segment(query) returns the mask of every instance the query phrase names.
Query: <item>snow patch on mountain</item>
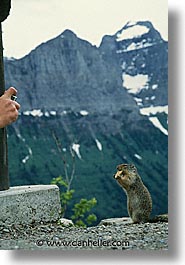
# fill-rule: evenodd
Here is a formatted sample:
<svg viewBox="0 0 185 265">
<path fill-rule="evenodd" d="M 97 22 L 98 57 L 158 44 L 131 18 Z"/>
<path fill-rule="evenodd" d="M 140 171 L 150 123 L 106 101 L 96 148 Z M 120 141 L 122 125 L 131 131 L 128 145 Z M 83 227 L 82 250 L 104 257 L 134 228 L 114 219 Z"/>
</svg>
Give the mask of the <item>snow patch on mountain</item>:
<svg viewBox="0 0 185 265">
<path fill-rule="evenodd" d="M 80 144 L 73 143 L 72 146 L 72 150 L 75 152 L 79 159 L 82 159 L 80 152 Z"/>
<path fill-rule="evenodd" d="M 168 131 L 164 128 L 160 122 L 157 117 L 149 117 L 149 119 L 153 124 L 156 128 L 157 128 L 163 133 L 166 135 L 168 135 Z"/>
<path fill-rule="evenodd" d="M 140 155 L 136 154 L 133 155 L 139 160 L 142 160 L 142 157 Z"/>
<path fill-rule="evenodd" d="M 35 110 L 27 111 L 23 112 L 23 114 L 27 116 L 31 115 L 35 117 L 37 116 L 38 117 L 42 117 L 43 115 L 42 111 L 39 109 L 33 109 Z"/>
<path fill-rule="evenodd" d="M 48 111 L 47 111 L 44 113 L 45 117 L 49 117 L 50 116 Z"/>
<path fill-rule="evenodd" d="M 143 98 L 134 97 L 134 99 L 136 102 L 138 106 L 143 106 L 142 99 Z"/>
<path fill-rule="evenodd" d="M 50 111 L 50 115 L 55 116 L 56 116 L 56 111 L 52 110 L 54 111 Z"/>
<path fill-rule="evenodd" d="M 134 25 L 129 27 L 125 29 L 124 29 L 120 32 L 117 34 L 117 38 L 116 41 L 119 42 L 126 39 L 130 39 L 137 38 L 149 32 L 149 28 L 145 27 L 147 26 L 139 25 Z"/>
<path fill-rule="evenodd" d="M 32 155 L 33 153 L 32 154 L 32 150 L 26 143 L 26 141 L 24 137 L 23 138 L 19 131 L 17 127 L 14 127 L 16 135 L 25 145 L 25 147 L 26 147 L 28 151 L 28 155 L 26 155 L 26 157 L 22 159 L 22 163 L 24 163 L 25 164 L 29 159 Z"/>
<path fill-rule="evenodd" d="M 23 112 L 22 114 L 26 116 L 30 116 L 30 115 L 34 117 L 40 117 L 44 116 L 46 117 L 55 116 L 57 115 L 57 111 L 55 110 L 46 111 L 44 112 L 39 109 L 35 109 L 31 110 L 28 110 Z M 81 110 L 79 113 L 81 114 L 79 115 L 85 116 L 89 115 L 89 112 L 85 110 Z M 71 112 L 65 110 L 61 112 L 58 112 L 58 114 L 62 116 L 67 114 Z"/>
<path fill-rule="evenodd" d="M 23 159 L 22 158 L 22 163 L 26 164 L 25 163 L 29 160 L 30 156 L 32 156 L 32 150 L 27 144 L 26 146 L 28 149 L 29 154 Z"/>
<path fill-rule="evenodd" d="M 158 84 L 153 84 L 152 87 L 153 91 L 154 90 L 158 88 Z"/>
<path fill-rule="evenodd" d="M 54 110 L 42 112 L 40 109 L 34 109 L 32 110 L 24 111 L 22 114 L 26 116 L 30 116 L 30 115 L 34 117 L 39 117 L 46 116 L 44 117 L 56 116 L 56 113 L 58 113 Z"/>
<path fill-rule="evenodd" d="M 88 111 L 84 110 L 81 110 L 80 113 L 82 116 L 87 116 L 89 114 Z"/>
<path fill-rule="evenodd" d="M 102 145 L 98 139 L 95 139 L 96 144 L 98 149 L 101 151 L 102 151 L 103 147 L 102 149 Z"/>
<path fill-rule="evenodd" d="M 164 128 L 157 117 L 155 117 L 152 115 L 156 115 L 158 113 L 164 113 L 168 115 L 168 105 L 164 105 L 166 106 L 152 106 L 145 108 L 140 108 L 140 111 L 141 115 L 149 116 L 149 118 L 149 119 L 156 128 L 160 129 L 160 131 L 164 133 L 166 135 L 168 135 L 168 133 L 167 129 Z M 153 116 L 151 117 L 150 117 L 151 115 Z"/>
<path fill-rule="evenodd" d="M 137 94 L 143 89 L 148 89 L 148 85 L 149 79 L 148 75 L 139 74 L 134 76 L 133 76 L 123 73 L 122 76 L 123 83 L 123 87 L 125 87 L 127 89 L 129 93 L 133 94 Z"/>
<path fill-rule="evenodd" d="M 146 108 L 142 108 L 140 109 L 140 113 L 143 115 L 150 116 L 152 113 L 152 115 L 156 115 L 158 113 L 163 113 L 163 112 L 167 114 L 168 114 L 168 105 L 164 105 L 166 106 L 151 106 Z"/>
<path fill-rule="evenodd" d="M 147 43 L 147 42 L 146 38 L 145 40 L 140 41 L 142 42 L 136 42 L 138 43 L 133 42 L 129 45 L 125 51 L 131 51 L 140 49 L 149 47 L 155 45 L 152 43 Z"/>
</svg>

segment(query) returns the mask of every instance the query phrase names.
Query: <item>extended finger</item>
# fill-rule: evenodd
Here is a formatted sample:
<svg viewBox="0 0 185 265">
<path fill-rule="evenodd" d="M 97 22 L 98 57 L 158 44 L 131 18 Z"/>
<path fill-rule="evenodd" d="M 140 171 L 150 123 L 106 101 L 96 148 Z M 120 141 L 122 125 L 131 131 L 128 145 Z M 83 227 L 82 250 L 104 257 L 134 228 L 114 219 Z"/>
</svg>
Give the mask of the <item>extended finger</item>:
<svg viewBox="0 0 185 265">
<path fill-rule="evenodd" d="M 16 95 L 17 94 L 17 90 L 13 87 L 11 87 L 7 90 L 6 90 L 3 96 L 3 97 L 7 98 L 11 98 L 12 95 Z"/>
</svg>

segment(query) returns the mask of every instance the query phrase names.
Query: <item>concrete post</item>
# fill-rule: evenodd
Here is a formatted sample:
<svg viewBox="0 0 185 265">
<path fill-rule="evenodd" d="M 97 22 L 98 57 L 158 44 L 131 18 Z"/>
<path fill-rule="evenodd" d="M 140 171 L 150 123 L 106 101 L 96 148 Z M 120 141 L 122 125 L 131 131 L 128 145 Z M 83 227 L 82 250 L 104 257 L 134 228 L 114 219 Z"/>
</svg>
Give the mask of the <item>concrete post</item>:
<svg viewBox="0 0 185 265">
<path fill-rule="evenodd" d="M 50 222 L 54 222 L 60 219 L 60 215 L 61 209 L 59 188 L 55 185 L 32 185 L 30 186 L 22 186 L 12 187 L 7 191 L 0 191 L 0 225 L 8 225 L 31 224 L 43 222 L 45 223 Z"/>
</svg>

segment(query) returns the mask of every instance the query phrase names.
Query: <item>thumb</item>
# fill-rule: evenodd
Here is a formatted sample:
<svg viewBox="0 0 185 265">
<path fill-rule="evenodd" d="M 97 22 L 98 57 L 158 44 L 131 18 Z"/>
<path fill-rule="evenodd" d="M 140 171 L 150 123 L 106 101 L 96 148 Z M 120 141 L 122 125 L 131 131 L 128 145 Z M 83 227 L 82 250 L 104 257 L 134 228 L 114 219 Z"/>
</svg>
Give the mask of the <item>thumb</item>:
<svg viewBox="0 0 185 265">
<path fill-rule="evenodd" d="M 13 87 L 11 87 L 7 90 L 6 90 L 3 96 L 6 98 L 11 98 L 12 95 L 16 95 L 17 94 L 17 90 Z"/>
</svg>

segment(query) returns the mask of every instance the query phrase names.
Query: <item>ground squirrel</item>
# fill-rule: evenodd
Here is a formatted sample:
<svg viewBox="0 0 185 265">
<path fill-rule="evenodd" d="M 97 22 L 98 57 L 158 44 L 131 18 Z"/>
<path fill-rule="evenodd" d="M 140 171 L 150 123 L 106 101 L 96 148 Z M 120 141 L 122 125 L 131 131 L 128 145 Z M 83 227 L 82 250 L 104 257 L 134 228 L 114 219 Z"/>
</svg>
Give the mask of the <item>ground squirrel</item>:
<svg viewBox="0 0 185 265">
<path fill-rule="evenodd" d="M 136 168 L 133 164 L 122 164 L 117 166 L 117 172 L 114 176 L 114 177 L 127 194 L 127 208 L 129 215 L 134 223 L 147 222 L 149 221 L 151 212 L 152 210 L 152 201 L 151 196 L 148 190 L 143 183 L 140 176 L 139 175 Z"/>
</svg>

